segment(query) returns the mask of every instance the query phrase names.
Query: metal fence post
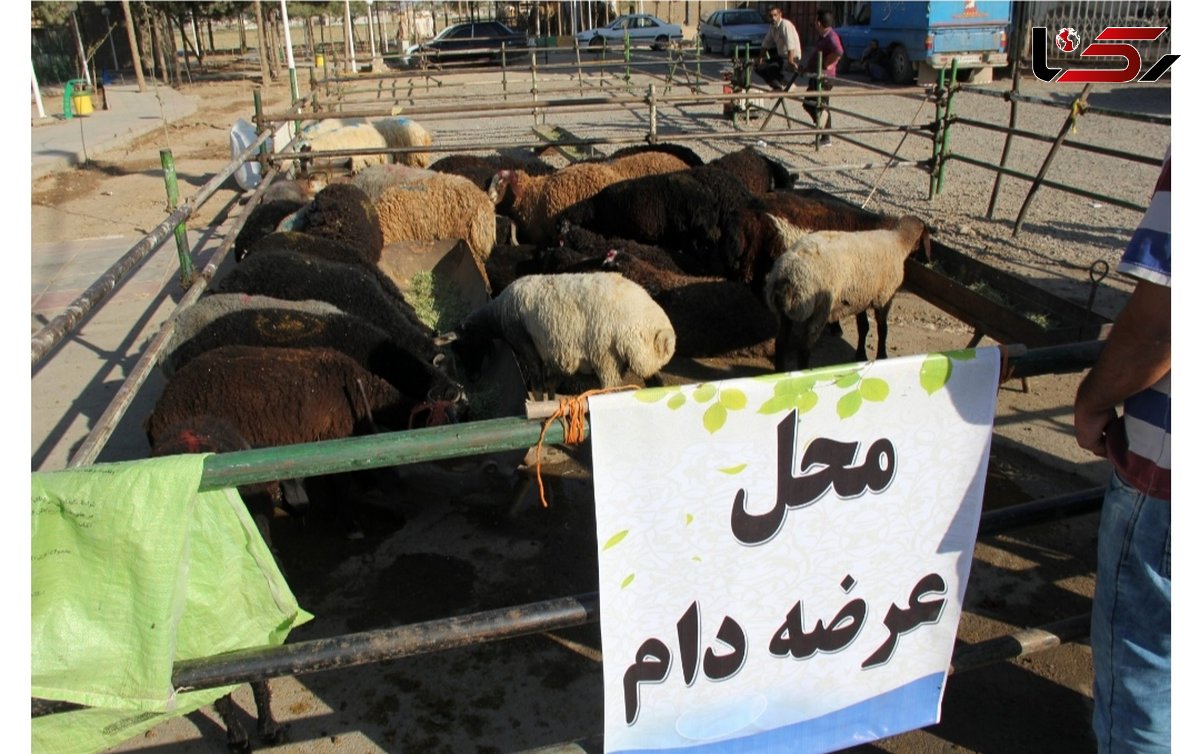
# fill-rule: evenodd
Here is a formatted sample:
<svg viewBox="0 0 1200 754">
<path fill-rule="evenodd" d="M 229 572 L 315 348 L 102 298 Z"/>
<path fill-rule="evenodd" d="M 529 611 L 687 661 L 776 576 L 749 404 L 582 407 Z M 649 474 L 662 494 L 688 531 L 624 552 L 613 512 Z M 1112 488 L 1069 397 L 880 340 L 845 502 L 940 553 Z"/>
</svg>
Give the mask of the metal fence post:
<svg viewBox="0 0 1200 754">
<path fill-rule="evenodd" d="M 187 289 L 191 286 L 194 273 L 194 269 L 187 240 L 185 223 L 181 222 L 174 227 L 174 232 L 180 264 L 180 276 L 179 281 L 182 288 Z M 179 200 L 177 177 L 171 149 L 162 149 L 159 154 L 166 187 L 168 211 L 172 212 L 177 208 Z"/>
<path fill-rule="evenodd" d="M 1013 138 L 1012 130 L 1016 129 L 1018 105 L 1018 99 L 1014 96 L 1010 97 L 1009 131 L 1006 135 L 999 166 L 1002 168 L 1006 167 Z M 1003 173 L 997 171 L 987 211 L 987 219 L 993 219 L 995 207 L 997 200 Z M 1011 95 L 1019 95 L 1020 67 L 1018 60 L 1018 65 L 1014 65 L 1011 90 Z"/>
<path fill-rule="evenodd" d="M 942 131 L 939 157 L 938 162 L 936 193 L 940 193 L 942 189 L 945 169 L 949 148 L 949 129 L 952 117 L 953 96 L 956 89 L 957 75 L 957 59 L 953 59 L 951 64 L 949 76 L 950 81 L 947 86 L 947 96 L 944 117 L 945 126 Z"/>
</svg>

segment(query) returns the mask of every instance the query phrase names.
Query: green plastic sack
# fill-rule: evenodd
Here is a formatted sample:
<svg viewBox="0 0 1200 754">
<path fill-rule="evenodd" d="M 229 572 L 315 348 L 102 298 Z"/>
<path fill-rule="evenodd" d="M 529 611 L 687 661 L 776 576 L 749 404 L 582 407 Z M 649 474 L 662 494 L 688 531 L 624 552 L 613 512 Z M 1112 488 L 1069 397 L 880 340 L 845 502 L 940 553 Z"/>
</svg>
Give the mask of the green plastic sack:
<svg viewBox="0 0 1200 754">
<path fill-rule="evenodd" d="M 33 718 L 33 752 L 90 752 L 105 749 L 171 718 L 195 710 L 230 692 L 234 687 L 182 693 L 171 686 L 172 663 L 250 647 L 281 644 L 291 629 L 313 618 L 298 605 L 245 506 L 234 489 L 197 493 L 205 455 L 195 454 L 32 474 L 31 594 L 32 697 L 86 704 L 90 709 Z"/>
</svg>

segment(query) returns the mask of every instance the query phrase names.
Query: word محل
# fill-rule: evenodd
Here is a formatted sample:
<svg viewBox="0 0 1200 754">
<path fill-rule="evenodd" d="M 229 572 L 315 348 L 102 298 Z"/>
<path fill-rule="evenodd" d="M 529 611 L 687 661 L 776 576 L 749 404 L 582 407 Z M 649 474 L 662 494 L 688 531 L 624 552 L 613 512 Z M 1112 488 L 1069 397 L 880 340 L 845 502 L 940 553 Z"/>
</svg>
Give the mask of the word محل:
<svg viewBox="0 0 1200 754">
<path fill-rule="evenodd" d="M 846 603 L 829 622 L 818 619 L 811 630 L 804 629 L 803 599 L 796 602 L 770 640 L 768 650 L 772 657 L 805 660 L 819 653 L 837 653 L 852 644 L 865 625 L 868 609 L 865 599 L 855 598 Z M 735 675 L 745 666 L 749 643 L 744 629 L 728 615 L 723 618 L 715 639 L 729 649 L 720 653 L 712 645 L 706 648 L 701 662 L 701 624 L 699 603 L 694 600 L 676 623 L 679 658 L 685 686 L 692 687 L 700 671 L 711 681 L 723 681 Z M 932 595 L 945 595 L 947 588 L 945 581 L 938 573 L 929 573 L 918 580 L 910 592 L 904 608 L 893 602 L 882 621 L 889 632 L 884 642 L 860 664 L 861 669 L 866 670 L 886 664 L 894 654 L 899 638 L 920 626 L 939 622 L 945 603 L 945 598 L 923 599 Z M 626 725 L 633 726 L 640 713 L 640 686 L 645 683 L 663 683 L 670 674 L 674 658 L 668 645 L 660 638 L 652 637 L 644 641 L 635 653 L 635 661 L 626 669 L 623 679 Z M 839 586 L 849 595 L 857 583 L 848 574 Z"/>
<path fill-rule="evenodd" d="M 776 503 L 768 512 L 753 515 L 747 511 L 748 495 L 744 488 L 739 489 L 734 498 L 730 523 L 732 534 L 741 544 L 756 545 L 769 541 L 778 533 L 789 509 L 806 507 L 817 501 L 831 489 L 842 499 L 860 497 L 867 489 L 878 494 L 889 486 L 896 473 L 896 451 L 891 441 L 885 438 L 878 439 L 869 448 L 861 464 L 854 465 L 860 444 L 856 442 L 843 442 L 821 437 L 815 438 L 807 447 L 799 465 L 800 476 L 793 476 L 792 469 L 795 458 L 797 413 L 792 410 L 777 426 L 777 472 Z"/>
</svg>

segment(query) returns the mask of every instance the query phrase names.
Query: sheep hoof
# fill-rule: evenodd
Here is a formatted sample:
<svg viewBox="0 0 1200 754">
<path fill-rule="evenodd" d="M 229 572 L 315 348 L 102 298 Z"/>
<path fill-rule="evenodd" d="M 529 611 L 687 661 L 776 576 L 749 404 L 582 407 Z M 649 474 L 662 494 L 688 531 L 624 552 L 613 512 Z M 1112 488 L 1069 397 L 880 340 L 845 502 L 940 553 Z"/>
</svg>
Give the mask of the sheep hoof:
<svg viewBox="0 0 1200 754">
<path fill-rule="evenodd" d="M 268 746 L 277 746 L 288 742 L 288 738 L 286 730 L 286 726 L 275 724 L 271 729 L 259 731 L 259 738 L 262 743 Z"/>
</svg>

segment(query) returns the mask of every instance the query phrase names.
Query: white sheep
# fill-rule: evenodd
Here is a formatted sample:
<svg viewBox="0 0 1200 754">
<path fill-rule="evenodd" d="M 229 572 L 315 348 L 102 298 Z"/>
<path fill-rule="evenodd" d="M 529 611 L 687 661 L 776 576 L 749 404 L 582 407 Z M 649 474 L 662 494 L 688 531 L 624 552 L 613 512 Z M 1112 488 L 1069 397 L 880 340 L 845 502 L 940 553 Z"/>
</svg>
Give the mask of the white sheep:
<svg viewBox="0 0 1200 754">
<path fill-rule="evenodd" d="M 560 378 L 580 373 L 595 373 L 603 387 L 619 386 L 627 369 L 643 379 L 654 378 L 675 352 L 676 334 L 665 312 L 640 285 L 614 273 L 572 273 L 551 275 L 530 275 L 517 279 L 492 301 L 474 311 L 457 330 L 438 339 L 438 345 L 451 343 L 468 374 L 478 373 L 493 338 L 506 341 L 521 363 L 535 396 L 545 397 L 548 387 L 551 394 Z"/>
<path fill-rule="evenodd" d="M 482 268 L 496 242 L 495 206 L 487 194 L 469 180 L 460 176 L 398 165 L 385 165 L 368 168 L 353 179 L 354 185 L 362 189 L 374 202 L 385 244 L 401 240 L 426 240 L 463 239 Z"/>
<path fill-rule="evenodd" d="M 323 121 L 305 132 L 302 151 L 321 152 L 335 150 L 376 149 L 432 145 L 432 137 L 422 126 L 408 118 L 391 117 L 369 122 L 363 119 L 338 119 Z M 395 155 L 387 154 L 374 154 L 329 158 L 331 162 L 339 164 L 348 161 L 351 174 L 357 174 L 369 166 L 396 163 L 418 167 L 426 167 L 430 161 L 430 152 L 409 152 Z"/>
<path fill-rule="evenodd" d="M 929 236 L 924 222 L 916 216 L 909 215 L 900 219 L 895 228 L 888 230 L 799 232 L 785 221 L 772 218 L 791 240 L 785 253 L 778 258 L 765 280 L 765 300 L 778 319 L 780 327 L 775 346 L 775 368 L 785 372 L 793 355 L 797 356 L 798 368 L 808 368 L 810 354 L 826 324 L 855 314 L 858 327 L 857 360 L 866 361 L 867 309 L 873 309 L 878 330 L 877 359 L 886 358 L 887 317 L 893 298 L 903 282 L 905 259 L 923 242 L 927 259 L 929 255 Z"/>
</svg>

